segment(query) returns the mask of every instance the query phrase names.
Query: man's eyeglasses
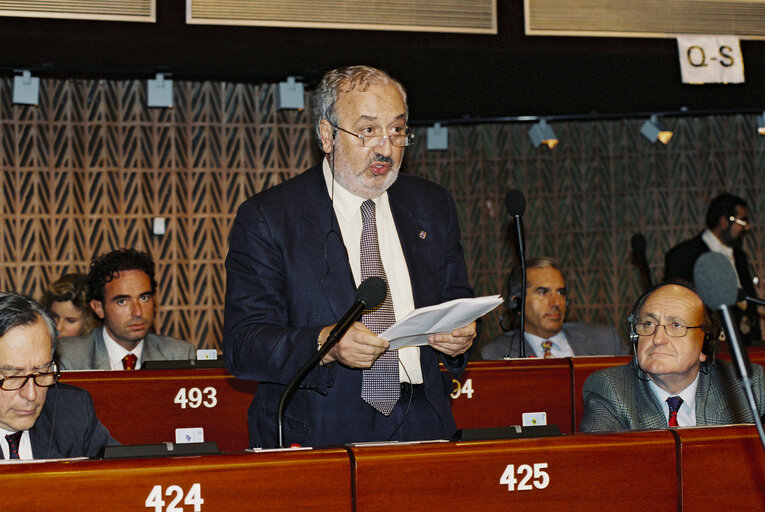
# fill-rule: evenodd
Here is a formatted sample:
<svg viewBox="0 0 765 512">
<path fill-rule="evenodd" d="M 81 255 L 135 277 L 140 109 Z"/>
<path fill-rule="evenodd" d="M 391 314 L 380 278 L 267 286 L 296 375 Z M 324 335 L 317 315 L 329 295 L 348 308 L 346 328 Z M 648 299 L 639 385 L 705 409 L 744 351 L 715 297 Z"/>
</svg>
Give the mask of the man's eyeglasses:
<svg viewBox="0 0 765 512">
<path fill-rule="evenodd" d="M 743 227 L 747 227 L 750 223 L 750 219 L 748 218 L 739 218 L 734 216 L 730 216 L 729 219 L 730 222 L 733 222 Z"/>
<path fill-rule="evenodd" d="M 341 131 L 358 138 L 361 142 L 362 146 L 367 148 L 376 147 L 384 145 L 386 139 L 390 140 L 391 144 L 398 147 L 405 147 L 413 144 L 415 136 L 409 127 L 404 128 L 404 133 L 386 136 L 380 135 L 364 136 L 344 129 L 333 123 L 329 123 L 335 128 Z"/>
<path fill-rule="evenodd" d="M 56 384 L 60 377 L 60 372 L 55 363 L 51 366 L 53 371 L 34 374 L 29 374 L 25 376 L 18 376 L 4 377 L 0 378 L 0 389 L 7 391 L 11 391 L 20 389 L 24 387 L 31 378 L 38 387 L 50 387 Z"/>
<path fill-rule="evenodd" d="M 650 321 L 647 321 L 634 324 L 634 329 L 637 334 L 641 336 L 652 336 L 657 330 L 659 326 L 663 327 L 667 335 L 671 337 L 682 337 L 686 336 L 688 329 L 705 328 L 703 325 L 695 326 L 686 326 L 676 322 L 673 322 L 669 324 L 661 324 Z"/>
</svg>

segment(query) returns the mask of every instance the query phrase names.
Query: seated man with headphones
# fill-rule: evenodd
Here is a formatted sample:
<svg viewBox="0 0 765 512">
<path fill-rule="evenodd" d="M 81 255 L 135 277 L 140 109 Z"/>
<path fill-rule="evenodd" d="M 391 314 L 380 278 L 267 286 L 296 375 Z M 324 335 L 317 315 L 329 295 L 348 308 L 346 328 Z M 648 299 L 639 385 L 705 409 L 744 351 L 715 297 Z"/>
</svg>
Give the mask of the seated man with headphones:
<svg viewBox="0 0 765 512">
<path fill-rule="evenodd" d="M 525 352 L 527 356 L 546 357 L 564 357 L 586 355 L 627 355 L 629 349 L 612 326 L 564 322 L 568 305 L 566 281 L 555 261 L 550 258 L 535 258 L 527 261 L 524 325 Z M 502 334 L 481 348 L 481 357 L 486 360 L 519 357 L 519 330 L 512 330 Z M 509 299 L 508 306 L 511 313 L 520 315 L 520 298 L 522 294 L 522 269 L 519 264 L 512 270 L 508 280 Z"/>
<path fill-rule="evenodd" d="M 599 370 L 590 375 L 583 387 L 584 414 L 579 431 L 613 431 L 635 429 L 665 428 L 671 426 L 717 425 L 754 422 L 745 394 L 730 362 L 715 360 L 714 349 L 720 330 L 712 321 L 710 312 L 692 287 L 679 283 L 663 283 L 651 289 L 638 299 L 628 319 L 635 356 L 627 365 Z M 752 363 L 752 383 L 760 417 L 765 411 L 765 376 L 761 366 Z"/>
</svg>

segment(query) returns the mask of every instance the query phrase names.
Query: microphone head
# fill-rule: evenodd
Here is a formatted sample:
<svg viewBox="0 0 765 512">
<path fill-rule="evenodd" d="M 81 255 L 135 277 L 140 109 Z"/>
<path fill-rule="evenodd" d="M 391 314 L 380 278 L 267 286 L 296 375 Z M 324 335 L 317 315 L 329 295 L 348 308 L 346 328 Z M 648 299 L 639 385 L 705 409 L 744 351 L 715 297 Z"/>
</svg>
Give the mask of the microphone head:
<svg viewBox="0 0 765 512">
<path fill-rule="evenodd" d="M 704 303 L 709 307 L 716 310 L 724 306 L 736 304 L 738 295 L 737 275 L 733 266 L 727 258 L 721 254 L 714 252 L 708 252 L 701 255 L 695 263 L 693 273 L 695 286 Z"/>
<path fill-rule="evenodd" d="M 512 189 L 507 192 L 505 199 L 505 205 L 507 210 L 511 216 L 521 216 L 524 214 L 526 207 L 526 201 L 523 193 L 517 189 Z"/>
<path fill-rule="evenodd" d="M 356 300 L 362 302 L 366 309 L 371 309 L 380 305 L 384 300 L 387 294 L 387 285 L 384 279 L 380 277 L 371 277 L 364 280 L 359 286 L 356 293 Z"/>
<path fill-rule="evenodd" d="M 643 253 L 646 251 L 647 243 L 645 236 L 640 233 L 635 233 L 631 239 L 631 247 L 633 252 L 638 253 Z"/>
</svg>

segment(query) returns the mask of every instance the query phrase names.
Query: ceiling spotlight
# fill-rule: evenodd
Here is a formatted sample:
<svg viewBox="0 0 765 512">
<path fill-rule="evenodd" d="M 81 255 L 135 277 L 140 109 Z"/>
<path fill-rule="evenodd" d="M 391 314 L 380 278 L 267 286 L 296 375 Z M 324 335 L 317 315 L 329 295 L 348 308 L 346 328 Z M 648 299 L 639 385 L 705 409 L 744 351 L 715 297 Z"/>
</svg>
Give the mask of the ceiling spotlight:
<svg viewBox="0 0 765 512">
<path fill-rule="evenodd" d="M 757 118 L 757 122 L 758 132 L 761 135 L 765 135 L 765 112 L 763 112 L 762 115 Z"/>
<path fill-rule="evenodd" d="M 673 132 L 664 127 L 658 120 L 657 115 L 651 115 L 650 119 L 643 124 L 641 128 L 641 134 L 652 143 L 654 143 L 658 140 L 664 144 L 668 144 L 673 135 Z"/>
<path fill-rule="evenodd" d="M 302 82 L 297 82 L 295 77 L 287 77 L 287 81 L 279 83 L 276 92 L 276 98 L 275 98 L 277 110 L 288 109 L 296 109 L 301 111 L 305 108 L 304 93 L 304 86 Z"/>
<path fill-rule="evenodd" d="M 541 119 L 535 124 L 534 124 L 528 132 L 534 146 L 537 147 L 544 143 L 552 150 L 558 143 L 558 139 L 551 126 L 547 124 L 546 120 Z"/>
</svg>

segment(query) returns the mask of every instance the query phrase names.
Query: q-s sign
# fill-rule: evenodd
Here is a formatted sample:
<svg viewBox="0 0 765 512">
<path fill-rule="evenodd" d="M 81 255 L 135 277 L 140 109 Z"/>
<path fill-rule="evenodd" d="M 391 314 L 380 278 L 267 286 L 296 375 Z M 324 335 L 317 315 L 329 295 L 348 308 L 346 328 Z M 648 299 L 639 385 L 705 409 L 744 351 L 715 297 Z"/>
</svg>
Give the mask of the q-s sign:
<svg viewBox="0 0 765 512">
<path fill-rule="evenodd" d="M 743 59 L 740 47 L 739 38 L 735 36 L 678 36 L 677 41 L 683 83 L 694 84 L 717 83 L 744 83 L 744 76 Z"/>
</svg>

